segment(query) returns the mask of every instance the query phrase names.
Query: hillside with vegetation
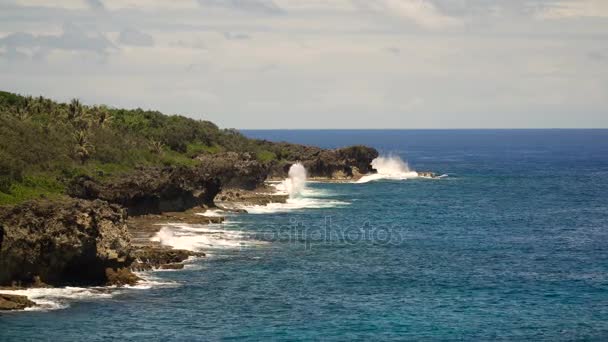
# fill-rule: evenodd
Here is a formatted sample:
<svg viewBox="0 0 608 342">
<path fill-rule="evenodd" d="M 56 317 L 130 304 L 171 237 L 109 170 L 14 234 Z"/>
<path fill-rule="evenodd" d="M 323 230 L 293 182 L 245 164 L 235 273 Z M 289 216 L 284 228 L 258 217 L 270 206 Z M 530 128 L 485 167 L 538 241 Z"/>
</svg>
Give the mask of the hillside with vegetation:
<svg viewBox="0 0 608 342">
<path fill-rule="evenodd" d="M 276 170 L 275 175 L 286 171 L 285 165 L 298 160 L 307 160 L 312 171 L 325 171 L 328 165 L 336 164 L 337 158 L 350 161 L 365 160 L 364 165 L 375 152 L 361 145 L 330 153 L 319 148 L 286 143 L 278 143 L 249 139 L 234 129 L 221 129 L 212 122 L 193 119 L 178 115 L 166 115 L 157 111 L 138 109 L 121 109 L 104 106 L 88 106 L 75 99 L 68 103 L 59 103 L 43 97 L 24 96 L 0 91 L 0 205 L 15 204 L 31 199 L 46 198 L 58 198 L 65 196 L 68 184 L 73 180 L 83 176 L 100 180 L 111 179 L 144 167 L 194 167 L 206 160 L 200 155 L 214 155 L 230 152 L 244 153 L 251 159 Z"/>
</svg>

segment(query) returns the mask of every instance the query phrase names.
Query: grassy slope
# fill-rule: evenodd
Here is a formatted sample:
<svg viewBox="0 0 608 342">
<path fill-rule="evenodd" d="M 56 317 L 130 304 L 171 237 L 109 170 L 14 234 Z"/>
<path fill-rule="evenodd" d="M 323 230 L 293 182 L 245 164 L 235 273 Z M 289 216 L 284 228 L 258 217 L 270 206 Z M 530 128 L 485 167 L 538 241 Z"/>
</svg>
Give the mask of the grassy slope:
<svg viewBox="0 0 608 342">
<path fill-rule="evenodd" d="M 85 174 L 95 177 L 113 177 L 129 171 L 138 166 L 147 165 L 195 165 L 194 156 L 204 152 L 215 153 L 222 151 L 250 152 L 261 161 L 271 161 L 284 154 L 288 146 L 249 139 L 234 130 L 222 130 L 211 122 L 191 119 L 181 116 L 169 116 L 155 111 L 115 109 L 103 106 L 88 107 L 74 100 L 68 104 L 55 102 L 49 99 L 25 97 L 7 92 L 0 92 L 0 205 L 18 203 L 25 200 L 43 197 L 53 198 L 63 196 L 66 184 L 74 177 Z"/>
</svg>

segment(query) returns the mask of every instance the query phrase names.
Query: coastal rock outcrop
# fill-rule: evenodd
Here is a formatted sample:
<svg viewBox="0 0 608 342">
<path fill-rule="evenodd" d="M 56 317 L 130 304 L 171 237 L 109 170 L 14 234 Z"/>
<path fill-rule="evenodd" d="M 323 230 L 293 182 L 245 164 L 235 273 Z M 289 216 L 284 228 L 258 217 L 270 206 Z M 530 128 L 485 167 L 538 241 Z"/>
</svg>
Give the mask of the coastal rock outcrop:
<svg viewBox="0 0 608 342">
<path fill-rule="evenodd" d="M 35 306 L 34 302 L 30 300 L 25 296 L 0 293 L 0 310 L 22 310 L 29 307 Z"/>
<path fill-rule="evenodd" d="M 134 271 L 143 271 L 155 269 L 179 269 L 184 267 L 182 263 L 190 257 L 201 257 L 205 256 L 205 253 L 188 251 L 186 250 L 172 249 L 164 247 L 158 247 L 146 246 L 135 251 L 136 262 L 133 263 L 131 267 Z"/>
<path fill-rule="evenodd" d="M 290 152 L 286 154 L 281 161 L 275 162 L 270 167 L 270 176 L 275 179 L 281 179 L 286 178 L 291 165 L 296 162 L 301 162 L 307 170 L 309 178 L 315 179 L 315 178 L 339 180 L 352 179 L 374 171 L 371 166 L 371 161 L 379 155 L 376 149 L 364 146 L 354 146 L 331 150 L 326 150 L 315 147 L 298 145 L 286 144 L 290 147 L 284 149 Z"/>
<path fill-rule="evenodd" d="M 248 189 L 253 189 L 264 181 L 268 173 L 266 166 L 253 159 L 246 153 L 241 154 L 230 152 L 212 155 L 202 155 L 197 158 L 200 162 L 197 166 L 166 167 L 162 168 L 154 167 L 142 168 L 118 178 L 102 181 L 86 176 L 77 177 L 69 187 L 68 192 L 70 196 L 86 199 L 100 199 L 123 206 L 128 210 L 129 215 L 158 214 L 164 212 L 174 212 L 183 211 L 199 205 L 213 206 L 213 200 L 223 187 L 236 187 Z"/>
<path fill-rule="evenodd" d="M 138 215 L 171 211 L 182 211 L 198 205 L 211 203 L 216 194 L 220 191 L 220 181 L 214 177 L 208 177 L 189 167 L 148 167 L 139 169 L 123 176 L 104 181 L 85 176 L 78 177 L 69 185 L 68 194 L 74 197 L 86 199 L 101 199 L 125 207 L 130 215 Z"/>
<path fill-rule="evenodd" d="M 132 263 L 130 238 L 125 222 L 125 214 L 122 208 L 99 200 L 91 201 L 68 199 L 59 201 L 40 201 L 28 202 L 17 206 L 0 209 L 0 285 L 27 285 L 38 282 L 54 285 L 79 284 L 103 284 L 107 282 L 106 268 L 115 269 L 126 267 Z"/>
</svg>

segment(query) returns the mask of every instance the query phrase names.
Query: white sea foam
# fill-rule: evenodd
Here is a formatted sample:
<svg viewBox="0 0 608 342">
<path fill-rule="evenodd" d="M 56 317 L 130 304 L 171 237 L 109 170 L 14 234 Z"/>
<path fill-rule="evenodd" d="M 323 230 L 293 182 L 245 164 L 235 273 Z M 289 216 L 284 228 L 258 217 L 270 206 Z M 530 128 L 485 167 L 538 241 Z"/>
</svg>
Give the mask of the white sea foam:
<svg viewBox="0 0 608 342">
<path fill-rule="evenodd" d="M 291 199 L 287 199 L 286 203 L 270 203 L 266 205 L 256 205 L 243 207 L 249 214 L 264 214 L 284 212 L 300 209 L 329 208 L 339 206 L 349 205 L 350 203 L 342 201 L 314 198 L 307 198 L 303 198 Z"/>
<path fill-rule="evenodd" d="M 251 214 L 265 214 L 282 212 L 286 212 L 299 209 L 326 208 L 334 207 L 343 205 L 347 205 L 350 203 L 341 201 L 329 199 L 330 195 L 326 190 L 312 189 L 306 186 L 307 176 L 306 170 L 302 164 L 296 163 L 290 167 L 288 178 L 279 183 L 270 184 L 276 188 L 277 193 L 290 195 L 285 203 L 271 203 L 264 205 L 254 205 L 241 207 Z"/>
<path fill-rule="evenodd" d="M 416 178 L 420 177 L 416 171 L 410 169 L 407 163 L 397 156 L 388 156 L 384 157 L 379 157 L 374 159 L 371 163 L 372 167 L 377 170 L 377 173 L 364 176 L 355 183 L 365 183 L 373 181 L 385 179 L 394 180 L 403 180 Z"/>
<path fill-rule="evenodd" d="M 222 210 L 218 209 L 209 209 L 202 213 L 196 213 L 196 215 L 204 216 L 209 217 L 220 217 L 225 216 L 226 213 Z"/>
<path fill-rule="evenodd" d="M 183 249 L 193 251 L 197 251 L 213 249 L 233 249 L 260 244 L 263 242 L 250 239 L 248 234 L 242 231 L 230 229 L 224 229 L 232 225 L 228 223 L 204 225 L 186 224 L 177 223 L 164 225 L 160 230 L 151 240 L 158 242 L 162 245 L 171 247 L 175 249 Z"/>
<path fill-rule="evenodd" d="M 80 287 L 64 287 L 62 288 L 32 288 L 16 290 L 2 290 L 0 292 L 10 294 L 26 296 L 36 304 L 37 306 L 24 309 L 30 311 L 42 311 L 62 309 L 69 307 L 69 302 L 76 300 L 88 300 L 112 297 L 111 288 L 97 287 L 86 288 Z"/>
<path fill-rule="evenodd" d="M 148 272 L 136 272 L 135 274 L 142 279 L 136 285 L 120 287 L 115 286 L 83 287 L 33 288 L 14 290 L 1 290 L 0 293 L 26 296 L 37 305 L 24 310 L 27 311 L 48 311 L 68 308 L 72 302 L 79 301 L 87 301 L 105 299 L 111 298 L 116 295 L 132 290 L 145 290 L 158 287 L 171 287 L 178 286 L 179 283 L 163 280 L 152 275 Z"/>
<path fill-rule="evenodd" d="M 289 195 L 290 198 L 296 198 L 302 196 L 302 193 L 306 188 L 307 173 L 305 167 L 300 163 L 294 163 L 290 168 L 288 173 L 288 177 L 280 183 L 275 185 L 275 187 L 278 191 Z"/>
</svg>

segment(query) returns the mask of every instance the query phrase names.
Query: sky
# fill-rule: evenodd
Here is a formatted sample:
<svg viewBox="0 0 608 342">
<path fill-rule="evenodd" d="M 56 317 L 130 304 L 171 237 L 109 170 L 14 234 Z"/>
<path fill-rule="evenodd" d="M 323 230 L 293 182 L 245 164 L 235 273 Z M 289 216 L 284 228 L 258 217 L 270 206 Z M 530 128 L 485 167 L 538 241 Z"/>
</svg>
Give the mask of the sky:
<svg viewBox="0 0 608 342">
<path fill-rule="evenodd" d="M 34 96 L 43 95 L 63 102 L 77 97 L 87 104 L 105 104 L 116 107 L 153 109 L 212 121 L 222 127 L 239 128 L 608 128 L 608 0 L 170 0 L 0 0 L 0 89 Z"/>
</svg>

